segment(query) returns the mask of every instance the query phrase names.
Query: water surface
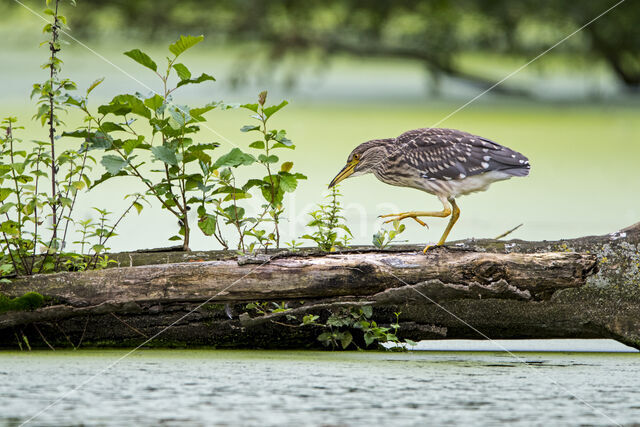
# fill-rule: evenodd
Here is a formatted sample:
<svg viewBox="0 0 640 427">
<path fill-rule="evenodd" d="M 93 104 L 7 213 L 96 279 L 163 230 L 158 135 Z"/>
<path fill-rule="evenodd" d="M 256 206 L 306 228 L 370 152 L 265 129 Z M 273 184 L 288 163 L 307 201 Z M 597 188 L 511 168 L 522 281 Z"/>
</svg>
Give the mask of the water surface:
<svg viewBox="0 0 640 427">
<path fill-rule="evenodd" d="M 636 354 L 552 353 L 519 353 L 516 358 L 505 353 L 440 352 L 330 352 L 145 350 L 134 353 L 33 420 L 33 425 L 366 425 L 378 424 L 409 425 L 443 424 L 478 425 L 595 425 L 632 424 L 640 419 L 638 388 L 640 381 L 640 357 Z M 126 351 L 83 351 L 65 352 L 0 353 L 0 424 L 18 425 L 72 388 L 82 383 L 124 355 Z"/>
</svg>

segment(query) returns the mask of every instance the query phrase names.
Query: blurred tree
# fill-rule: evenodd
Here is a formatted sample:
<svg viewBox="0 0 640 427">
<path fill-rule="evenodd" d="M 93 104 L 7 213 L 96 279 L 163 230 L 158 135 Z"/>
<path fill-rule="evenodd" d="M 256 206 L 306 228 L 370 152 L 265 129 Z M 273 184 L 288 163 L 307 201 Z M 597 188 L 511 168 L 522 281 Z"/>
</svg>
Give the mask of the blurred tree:
<svg viewBox="0 0 640 427">
<path fill-rule="evenodd" d="M 496 76 L 489 76 L 482 70 L 468 69 L 460 60 L 461 54 L 471 52 L 494 53 L 532 57 L 592 19 L 614 4 L 614 0 L 593 0 L 576 2 L 549 0 L 270 0 L 183 0 L 179 2 L 144 0 L 82 0 L 76 11 L 82 18 L 75 17 L 72 22 L 82 22 L 82 31 L 89 32 L 95 25 L 101 13 L 117 17 L 121 24 L 154 38 L 161 32 L 180 32 L 217 34 L 229 40 L 244 41 L 258 41 L 268 44 L 268 59 L 280 59 L 288 53 L 320 53 L 326 56 L 343 53 L 359 56 L 399 58 L 420 61 L 435 79 L 444 74 L 483 87 L 493 84 Z M 622 4 L 559 47 L 561 51 L 576 55 L 586 63 L 603 60 L 625 86 L 640 91 L 640 2 L 631 0 Z M 513 93 L 514 88 L 506 86 L 496 89 Z"/>
</svg>

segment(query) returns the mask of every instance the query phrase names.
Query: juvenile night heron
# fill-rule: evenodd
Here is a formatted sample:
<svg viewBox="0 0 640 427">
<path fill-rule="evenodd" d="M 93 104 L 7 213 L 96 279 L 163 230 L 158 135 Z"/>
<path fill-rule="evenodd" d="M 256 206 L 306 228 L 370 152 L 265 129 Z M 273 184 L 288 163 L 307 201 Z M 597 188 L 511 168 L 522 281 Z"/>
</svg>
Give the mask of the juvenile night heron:
<svg viewBox="0 0 640 427">
<path fill-rule="evenodd" d="M 329 184 L 330 188 L 348 177 L 372 173 L 381 181 L 391 185 L 414 188 L 436 195 L 443 204 L 443 210 L 432 212 L 414 211 L 380 216 L 391 219 L 384 222 L 412 218 L 422 225 L 427 226 L 419 217 L 451 217 L 449 222 L 437 246 L 443 245 L 449 233 L 459 217 L 460 211 L 455 200 L 459 196 L 479 191 L 484 191 L 494 182 L 508 179 L 514 176 L 523 177 L 529 175 L 530 167 L 528 159 L 523 155 L 488 139 L 455 129 L 424 128 L 408 131 L 396 138 L 372 140 L 362 143 L 353 150 L 347 160 L 347 164 Z M 425 252 L 432 246 L 428 246 L 424 248 Z"/>
</svg>

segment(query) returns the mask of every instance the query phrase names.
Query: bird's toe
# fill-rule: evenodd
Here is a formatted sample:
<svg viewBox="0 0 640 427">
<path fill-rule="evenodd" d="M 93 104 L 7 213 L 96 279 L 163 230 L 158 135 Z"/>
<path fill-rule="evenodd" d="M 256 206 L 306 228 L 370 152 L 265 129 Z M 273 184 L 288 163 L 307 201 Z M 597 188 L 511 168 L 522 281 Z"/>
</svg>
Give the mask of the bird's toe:
<svg viewBox="0 0 640 427">
<path fill-rule="evenodd" d="M 423 254 L 425 254 L 429 251 L 441 246 L 442 245 L 435 244 L 437 245 L 427 245 L 423 250 Z"/>
</svg>

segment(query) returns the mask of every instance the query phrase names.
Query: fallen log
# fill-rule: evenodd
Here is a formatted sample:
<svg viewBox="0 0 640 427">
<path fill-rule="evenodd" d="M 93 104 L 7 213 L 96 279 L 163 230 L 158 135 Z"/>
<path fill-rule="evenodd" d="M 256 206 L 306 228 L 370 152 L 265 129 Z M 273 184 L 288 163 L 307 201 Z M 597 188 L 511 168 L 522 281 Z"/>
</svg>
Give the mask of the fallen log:
<svg viewBox="0 0 640 427">
<path fill-rule="evenodd" d="M 0 347 L 15 347 L 24 334 L 33 346 L 129 346 L 133 345 L 298 348 L 321 346 L 316 337 L 327 328 L 326 319 L 350 308 L 372 306 L 371 318 L 381 325 L 394 323 L 399 312 L 400 337 L 414 340 L 440 338 L 545 338 L 613 338 L 640 349 L 640 223 L 612 235 L 548 242 L 477 240 L 460 241 L 424 255 L 414 246 L 402 246 L 383 251 L 361 246 L 340 253 L 326 254 L 311 250 L 276 253 L 254 257 L 239 257 L 227 252 L 166 252 L 113 254 L 120 266 L 103 270 L 21 277 L 2 287 L 3 294 L 15 297 L 34 290 L 48 298 L 48 306 L 32 311 L 0 313 Z M 318 315 L 315 323 L 302 325 L 305 315 Z M 247 309 L 247 302 L 274 302 L 256 307 Z"/>
</svg>

